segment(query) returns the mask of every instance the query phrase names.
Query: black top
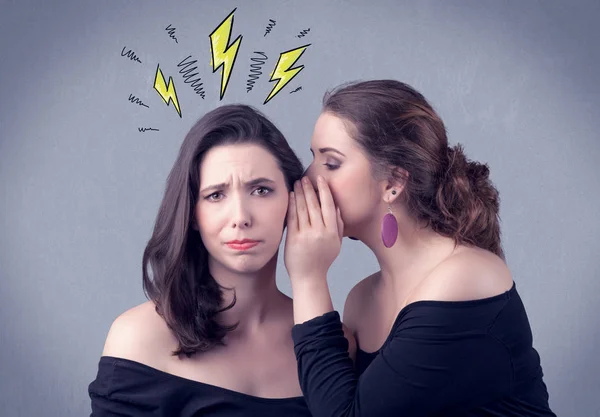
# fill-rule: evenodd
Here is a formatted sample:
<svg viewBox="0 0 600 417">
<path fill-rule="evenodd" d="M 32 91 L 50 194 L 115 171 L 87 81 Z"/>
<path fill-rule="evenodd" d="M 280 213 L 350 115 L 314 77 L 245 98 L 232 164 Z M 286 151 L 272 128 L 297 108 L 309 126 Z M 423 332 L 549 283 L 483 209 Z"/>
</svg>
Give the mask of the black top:
<svg viewBox="0 0 600 417">
<path fill-rule="evenodd" d="M 88 390 L 91 399 L 92 411 L 91 417 L 122 417 L 145 416 L 167 417 L 232 416 L 270 416 L 311 417 L 303 397 L 281 398 L 261 398 L 173 375 L 131 360 L 105 356 L 100 359 L 97 377 L 89 386 Z"/>
<path fill-rule="evenodd" d="M 373 352 L 366 352 L 360 349 L 357 342 L 357 346 L 355 362 L 355 368 L 358 375 L 361 375 L 366 369 L 377 355 L 378 355 L 379 351 Z"/>
<path fill-rule="evenodd" d="M 359 352 L 359 367 L 365 371 L 357 375 L 347 352 L 348 343 L 344 336 L 339 314 L 334 311 L 295 326 L 292 331 L 298 363 L 300 383 L 306 400 L 314 417 L 384 416 L 405 417 L 436 416 L 450 417 L 497 416 L 557 416 L 549 409 L 547 389 L 543 381 L 539 355 L 532 346 L 532 334 L 523 304 L 514 285 L 510 290 L 497 296 L 479 300 L 455 302 L 449 301 L 418 301 L 408 305 L 399 312 L 389 335 L 380 350 L 372 355 Z"/>
</svg>

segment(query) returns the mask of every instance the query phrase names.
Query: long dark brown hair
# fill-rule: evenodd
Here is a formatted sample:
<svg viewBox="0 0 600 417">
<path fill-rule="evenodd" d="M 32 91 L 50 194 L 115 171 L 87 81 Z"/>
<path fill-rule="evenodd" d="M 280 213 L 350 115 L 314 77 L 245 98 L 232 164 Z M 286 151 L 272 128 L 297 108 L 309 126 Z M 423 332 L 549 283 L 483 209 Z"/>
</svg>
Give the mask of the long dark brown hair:
<svg viewBox="0 0 600 417">
<path fill-rule="evenodd" d="M 491 251 L 504 259 L 500 236 L 499 214 L 499 193 L 489 179 L 489 169 L 487 165 L 467 159 L 461 144 L 449 148 L 445 125 L 423 95 L 405 83 L 393 80 L 373 80 L 344 84 L 325 94 L 323 101 L 323 111 L 328 112 L 347 122 L 348 133 L 358 142 L 370 159 L 376 175 L 381 178 L 393 177 L 404 182 L 405 186 L 402 196 L 410 214 L 423 221 L 439 234 L 453 238 L 456 244 L 469 244 Z M 408 175 L 397 174 L 404 172 Z"/>
<path fill-rule="evenodd" d="M 222 289 L 210 274 L 208 268 L 208 253 L 197 230 L 192 227 L 195 206 L 199 197 L 200 175 L 200 162 L 207 151 L 215 146 L 246 143 L 260 144 L 275 157 L 285 178 L 288 190 L 293 189 L 293 183 L 301 177 L 303 170 L 302 164 L 278 128 L 256 109 L 245 105 L 224 105 L 206 114 L 196 122 L 184 139 L 177 158 L 167 180 L 164 194 L 155 223 L 154 229 L 143 255 L 143 286 L 147 297 L 155 303 L 157 312 L 161 315 L 178 340 L 178 348 L 173 354 L 190 356 L 197 352 L 204 352 L 222 343 L 227 332 L 233 330 L 236 326 L 224 326 L 216 321 L 217 314 L 235 305 L 235 296 L 231 305 L 223 306 Z"/>
</svg>

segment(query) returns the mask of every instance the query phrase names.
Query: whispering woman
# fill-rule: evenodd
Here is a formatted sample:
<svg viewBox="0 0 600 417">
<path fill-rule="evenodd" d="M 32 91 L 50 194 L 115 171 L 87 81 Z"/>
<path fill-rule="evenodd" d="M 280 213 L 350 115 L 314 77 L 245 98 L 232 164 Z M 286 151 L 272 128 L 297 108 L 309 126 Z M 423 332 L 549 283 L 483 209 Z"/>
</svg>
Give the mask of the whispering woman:
<svg viewBox="0 0 600 417">
<path fill-rule="evenodd" d="M 394 80 L 374 80 L 343 85 L 325 96 L 323 110 L 316 123 L 311 145 L 314 158 L 305 178 L 298 182 L 290 195 L 285 260 L 293 288 L 295 326 L 293 332 L 301 386 L 310 409 L 315 417 L 404 416 L 411 417 L 556 416 L 550 409 L 539 355 L 535 348 L 526 311 L 506 263 L 500 237 L 498 192 L 489 179 L 488 166 L 466 158 L 462 146 L 449 146 L 443 122 L 423 95 L 408 85 Z M 349 357 L 339 315 L 333 308 L 326 278 L 329 267 L 339 253 L 342 236 L 357 238 L 372 251 L 381 268 L 358 283 L 347 297 L 343 319 L 355 335 L 358 347 L 355 367 Z"/>
</svg>

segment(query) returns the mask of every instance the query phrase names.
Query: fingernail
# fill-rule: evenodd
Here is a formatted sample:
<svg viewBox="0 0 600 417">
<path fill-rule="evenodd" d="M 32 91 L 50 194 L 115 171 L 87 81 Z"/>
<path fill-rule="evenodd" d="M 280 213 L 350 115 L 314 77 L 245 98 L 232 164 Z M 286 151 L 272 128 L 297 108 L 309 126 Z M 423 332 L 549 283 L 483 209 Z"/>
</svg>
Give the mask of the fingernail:
<svg viewBox="0 0 600 417">
<path fill-rule="evenodd" d="M 324 179 L 323 178 L 321 175 L 317 175 L 317 181 L 319 182 L 323 182 Z"/>
<path fill-rule="evenodd" d="M 309 184 L 309 180 L 308 177 L 303 177 L 302 180 L 304 184 Z"/>
</svg>

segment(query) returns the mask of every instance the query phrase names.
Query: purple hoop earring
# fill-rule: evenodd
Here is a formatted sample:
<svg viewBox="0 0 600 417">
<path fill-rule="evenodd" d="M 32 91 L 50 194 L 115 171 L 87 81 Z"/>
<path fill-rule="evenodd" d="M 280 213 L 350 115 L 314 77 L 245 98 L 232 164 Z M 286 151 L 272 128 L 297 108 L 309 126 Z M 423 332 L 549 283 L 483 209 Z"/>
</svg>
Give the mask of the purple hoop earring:
<svg viewBox="0 0 600 417">
<path fill-rule="evenodd" d="M 388 212 L 383 218 L 381 229 L 381 236 L 383 243 L 386 248 L 392 247 L 395 243 L 397 238 L 398 232 L 398 224 L 396 219 L 391 210 L 391 207 L 388 207 Z"/>
</svg>

